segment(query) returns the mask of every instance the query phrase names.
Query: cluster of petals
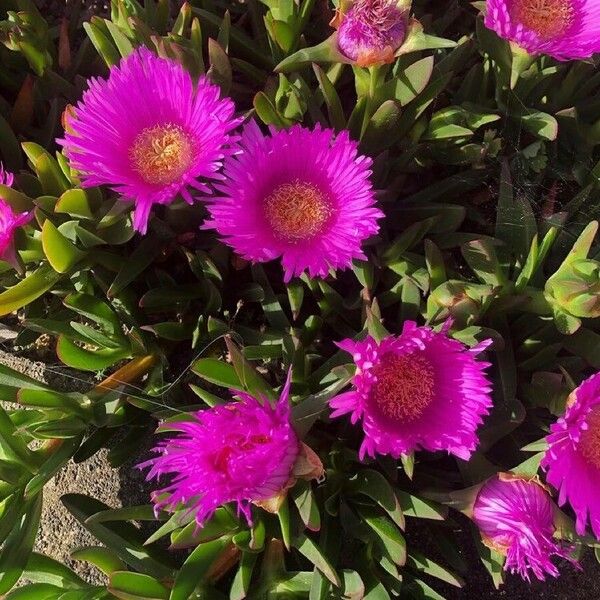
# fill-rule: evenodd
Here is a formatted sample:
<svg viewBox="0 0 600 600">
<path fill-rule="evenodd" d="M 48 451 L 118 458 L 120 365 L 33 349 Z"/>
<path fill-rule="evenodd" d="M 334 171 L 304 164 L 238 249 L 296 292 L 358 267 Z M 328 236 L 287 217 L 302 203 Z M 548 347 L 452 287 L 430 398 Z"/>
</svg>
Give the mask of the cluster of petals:
<svg viewBox="0 0 600 600">
<path fill-rule="evenodd" d="M 546 54 L 559 60 L 586 59 L 600 51 L 600 2 L 596 0 L 486 0 L 485 25 L 503 38 L 512 42 L 533 55 Z"/>
<path fill-rule="evenodd" d="M 579 534 L 584 534 L 589 521 L 596 537 L 600 539 L 600 373 L 596 373 L 583 382 L 569 397 L 565 414 L 552 425 L 550 434 L 547 438 L 548 448 L 542 461 L 542 467 L 546 472 L 546 481 L 559 491 L 558 501 L 561 506 L 567 503 L 571 506 L 576 516 L 576 529 Z"/>
<path fill-rule="evenodd" d="M 174 60 L 158 57 L 142 46 L 111 68 L 108 79 L 92 78 L 82 100 L 66 113 L 65 136 L 60 140 L 73 168 L 77 171 L 84 186 L 108 185 L 124 198 L 135 202 L 134 228 L 145 233 L 151 207 L 156 204 L 170 204 L 179 193 L 189 203 L 194 202 L 189 187 L 207 194 L 210 190 L 206 180 L 218 178 L 223 158 L 231 153 L 235 139 L 231 132 L 241 123 L 234 115 L 235 109 L 232 100 L 220 98 L 220 89 L 203 76 L 195 83 L 188 71 Z"/>
<path fill-rule="evenodd" d="M 512 573 L 516 573 L 529 582 L 531 573 L 539 580 L 544 580 L 547 573 L 555 578 L 560 573 L 551 559 L 555 556 L 569 559 L 573 548 L 562 544 L 554 539 L 555 529 L 555 506 L 548 492 L 537 479 L 527 479 L 509 474 L 501 473 L 486 482 L 478 493 L 473 509 L 473 518 L 481 533 L 484 543 L 506 557 L 504 569 Z"/>
<path fill-rule="evenodd" d="M 476 359 L 477 355 L 489 345 L 488 340 L 471 349 L 447 335 L 448 323 L 439 333 L 426 326 L 418 327 L 413 321 L 407 321 L 400 336 L 387 336 L 379 342 L 369 336 L 363 341 L 344 340 L 337 345 L 352 355 L 357 370 L 353 380 L 353 389 L 334 397 L 329 403 L 333 409 L 332 418 L 350 413 L 352 423 L 362 422 L 364 437 L 360 450 L 360 457 L 390 454 L 395 459 L 419 449 L 433 451 L 445 451 L 467 461 L 478 444 L 477 430 L 492 406 L 491 385 L 485 374 L 488 363 Z"/>
<path fill-rule="evenodd" d="M 168 477 L 170 481 L 166 487 L 152 493 L 153 501 L 157 510 L 175 511 L 184 507 L 192 511 L 199 526 L 204 525 L 218 507 L 228 503 L 236 503 L 239 510 L 251 524 L 251 503 L 267 502 L 282 493 L 294 481 L 294 467 L 302 452 L 302 446 L 291 424 L 289 398 L 290 380 L 289 376 L 278 401 L 273 406 L 265 399 L 260 400 L 246 393 L 238 392 L 239 400 L 194 413 L 191 420 L 166 424 L 162 429 L 169 432 L 176 431 L 178 435 L 164 439 L 154 448 L 157 456 L 139 466 L 150 468 L 147 479 Z"/>
<path fill-rule="evenodd" d="M 33 216 L 31 212 L 17 213 L 13 209 L 5 200 L 0 197 L 0 259 L 12 262 L 14 255 L 13 239 L 15 230 L 29 222 Z M 4 169 L 0 163 L 0 185 L 12 186 L 14 182 L 14 175 Z"/>
<path fill-rule="evenodd" d="M 281 257 L 286 281 L 307 271 L 311 277 L 326 277 L 330 269 L 343 269 L 351 266 L 353 259 L 366 259 L 361 247 L 363 241 L 378 231 L 377 220 L 384 215 L 375 206 L 374 192 L 369 179 L 371 159 L 358 154 L 358 146 L 345 131 L 337 135 L 331 130 L 317 126 L 313 130 L 297 125 L 285 130 L 270 129 L 270 135 L 264 135 L 256 123 L 251 122 L 244 129 L 240 143 L 241 153 L 226 159 L 224 167 L 224 181 L 217 186 L 219 194 L 210 200 L 209 209 L 211 217 L 204 226 L 216 229 L 239 255 L 253 262 L 265 262 Z"/>
<path fill-rule="evenodd" d="M 398 4 L 397 0 L 356 0 L 346 12 L 338 14 L 334 22 L 338 27 L 338 47 L 344 55 L 361 66 L 368 66 L 380 63 L 388 63 L 393 62 L 396 50 L 403 44 L 407 29 L 407 21 L 405 11 Z"/>
</svg>

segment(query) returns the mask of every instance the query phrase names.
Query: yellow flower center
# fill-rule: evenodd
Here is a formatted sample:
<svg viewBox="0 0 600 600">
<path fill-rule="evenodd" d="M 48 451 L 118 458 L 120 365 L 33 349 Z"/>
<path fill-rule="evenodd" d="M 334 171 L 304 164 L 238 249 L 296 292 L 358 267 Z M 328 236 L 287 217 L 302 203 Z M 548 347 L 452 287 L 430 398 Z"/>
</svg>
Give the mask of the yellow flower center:
<svg viewBox="0 0 600 600">
<path fill-rule="evenodd" d="M 587 420 L 588 429 L 584 431 L 580 439 L 579 448 L 582 454 L 588 462 L 594 465 L 595 467 L 600 468 L 600 406 L 596 406 L 588 415 Z"/>
<path fill-rule="evenodd" d="M 279 185 L 264 201 L 264 214 L 276 237 L 288 242 L 295 243 L 313 238 L 321 232 L 333 213 L 333 209 L 330 203 L 323 193 L 313 184 L 297 180 Z"/>
<path fill-rule="evenodd" d="M 434 372 L 431 363 L 422 355 L 418 354 L 396 355 L 391 353 L 383 356 L 380 363 L 373 368 L 372 372 L 377 380 L 371 391 L 371 396 L 384 416 L 398 421 L 411 422 L 419 418 L 432 401 L 434 390 Z"/>
<path fill-rule="evenodd" d="M 169 184 L 177 181 L 189 167 L 192 161 L 193 145 L 189 135 L 179 126 L 172 124 L 164 124 L 146 128 L 137 135 L 129 151 L 129 155 L 133 168 L 141 175 L 145 182 L 152 184 Z"/>
<path fill-rule="evenodd" d="M 573 23 L 574 11 L 572 0 L 513 0 L 510 12 L 512 18 L 537 34 L 543 39 L 551 39 L 565 33 Z"/>
</svg>

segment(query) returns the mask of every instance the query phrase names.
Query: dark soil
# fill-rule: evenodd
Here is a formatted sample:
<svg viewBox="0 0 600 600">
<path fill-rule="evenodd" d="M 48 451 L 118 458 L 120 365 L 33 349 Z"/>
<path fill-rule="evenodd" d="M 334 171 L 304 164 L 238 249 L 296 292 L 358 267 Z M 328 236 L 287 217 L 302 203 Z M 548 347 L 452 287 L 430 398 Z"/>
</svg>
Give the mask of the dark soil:
<svg viewBox="0 0 600 600">
<path fill-rule="evenodd" d="M 83 21 L 88 20 L 94 15 L 107 16 L 110 10 L 110 0 L 34 0 L 36 5 L 44 17 L 50 22 L 60 20 L 63 16 L 69 19 L 75 17 Z"/>
</svg>

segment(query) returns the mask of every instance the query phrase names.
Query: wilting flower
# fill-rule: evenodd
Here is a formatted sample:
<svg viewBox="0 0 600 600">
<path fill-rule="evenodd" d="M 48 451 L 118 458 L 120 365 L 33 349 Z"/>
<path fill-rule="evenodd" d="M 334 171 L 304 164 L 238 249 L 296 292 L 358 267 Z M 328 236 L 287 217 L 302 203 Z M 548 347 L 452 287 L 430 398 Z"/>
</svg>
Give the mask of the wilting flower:
<svg viewBox="0 0 600 600">
<path fill-rule="evenodd" d="M 248 394 L 239 392 L 240 400 L 195 413 L 194 420 L 168 424 L 168 431 L 176 430 L 180 434 L 159 443 L 155 450 L 159 455 L 140 466 L 151 466 L 147 479 L 170 475 L 173 479 L 165 488 L 152 493 L 156 508 L 171 511 L 186 507 L 194 511 L 197 523 L 202 526 L 220 505 L 236 501 L 239 511 L 251 522 L 250 502 L 267 507 L 300 477 L 309 479 L 322 474 L 319 461 L 314 459 L 314 453 L 301 444 L 290 422 L 289 388 L 291 383 L 289 376 L 276 406 L 271 406 L 266 400 L 262 402 Z M 307 469 L 308 462 L 313 465 Z"/>
<path fill-rule="evenodd" d="M 502 37 L 513 42 L 531 54 L 547 54 L 559 60 L 580 59 L 588 58 L 600 50 L 600 2 L 596 0 L 487 0 L 485 19 L 485 25 Z"/>
<path fill-rule="evenodd" d="M 380 63 L 389 63 L 394 61 L 395 52 L 404 42 L 407 31 L 407 12 L 400 7 L 397 0 L 355 0 L 347 12 L 340 12 L 334 21 L 338 28 L 338 47 L 343 54 L 361 66 L 368 66 Z"/>
<path fill-rule="evenodd" d="M 509 474 L 500 474 L 484 484 L 477 496 L 473 509 L 473 518 L 480 530 L 483 542 L 488 546 L 506 557 L 505 570 L 518 574 L 526 580 L 530 580 L 530 571 L 538 579 L 544 581 L 546 574 L 558 577 L 558 570 L 551 560 L 554 555 L 569 559 L 572 548 L 561 544 L 553 538 L 556 528 L 554 522 L 554 504 L 546 489 L 535 479 L 528 479 Z"/>
<path fill-rule="evenodd" d="M 325 277 L 329 270 L 349 267 L 354 258 L 366 259 L 360 247 L 364 240 L 378 231 L 377 220 L 383 215 L 375 206 L 374 193 L 369 179 L 372 160 L 358 154 L 358 148 L 345 131 L 336 136 L 332 130 L 318 127 L 311 131 L 298 125 L 286 130 L 271 129 L 270 135 L 263 135 L 256 123 L 252 122 L 244 130 L 241 142 L 242 153 L 227 158 L 224 168 L 225 182 L 217 186 L 223 197 L 211 199 L 209 208 L 212 218 L 204 226 L 216 229 L 233 249 L 244 258 L 256 262 L 266 262 L 281 256 L 286 280 L 307 270 L 311 276 Z"/>
<path fill-rule="evenodd" d="M 10 205 L 0 197 L 0 259 L 13 264 L 15 260 L 13 241 L 14 233 L 17 228 L 21 227 L 30 221 L 32 217 L 32 212 L 15 213 Z M 0 184 L 11 187 L 14 181 L 14 177 L 12 173 L 5 171 L 0 163 Z"/>
<path fill-rule="evenodd" d="M 134 228 L 145 233 L 150 210 L 153 204 L 170 204 L 179 193 L 190 204 L 193 200 L 188 186 L 206 193 L 211 193 L 205 182 L 199 182 L 198 178 L 215 178 L 224 157 L 232 152 L 230 145 L 233 140 L 229 133 L 240 123 L 234 117 L 234 103 L 228 99 L 220 99 L 219 88 L 202 76 L 195 85 L 188 71 L 175 61 L 158 57 L 146 48 L 139 48 L 111 69 L 107 80 L 92 79 L 80 103 L 66 115 L 65 140 L 60 140 L 73 168 L 79 171 L 84 186 L 109 185 L 126 199 L 135 201 Z"/>
<path fill-rule="evenodd" d="M 443 450 L 467 460 L 478 444 L 476 430 L 491 407 L 491 386 L 483 371 L 490 364 L 476 360 L 476 355 L 489 345 L 488 340 L 470 349 L 458 341 L 448 337 L 445 330 L 439 333 L 426 326 L 419 327 L 413 322 L 405 322 L 401 336 L 389 336 L 378 342 L 370 337 L 363 341 L 346 340 L 337 344 L 352 355 L 357 368 L 352 391 L 334 397 L 330 402 L 333 418 L 350 412 L 352 424 L 362 419 L 365 437 L 360 449 L 361 460 L 365 455 L 389 454 L 395 458 L 419 449 L 434 451 Z"/>
<path fill-rule="evenodd" d="M 576 529 L 579 534 L 584 534 L 589 517 L 595 536 L 600 539 L 600 373 L 596 373 L 581 384 L 569 397 L 565 414 L 551 428 L 551 432 L 547 439 L 549 446 L 542 461 L 542 467 L 547 471 L 546 480 L 559 491 L 559 502 L 561 506 L 568 502 L 572 507 L 576 515 Z"/>
</svg>

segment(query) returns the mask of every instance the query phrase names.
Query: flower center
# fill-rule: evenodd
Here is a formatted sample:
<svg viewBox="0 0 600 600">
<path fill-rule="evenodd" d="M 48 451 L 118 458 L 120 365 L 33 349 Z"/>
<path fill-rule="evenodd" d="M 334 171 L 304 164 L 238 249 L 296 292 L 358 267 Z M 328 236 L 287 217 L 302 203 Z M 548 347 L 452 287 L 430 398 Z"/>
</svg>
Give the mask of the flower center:
<svg viewBox="0 0 600 600">
<path fill-rule="evenodd" d="M 333 209 L 330 203 L 323 193 L 313 184 L 297 180 L 279 185 L 264 201 L 264 211 L 267 222 L 271 227 L 276 237 L 288 242 L 294 243 L 312 238 L 321 233 L 333 213 Z"/>
<path fill-rule="evenodd" d="M 574 10 L 572 0 L 514 0 L 510 12 L 512 17 L 518 22 L 534 32 L 543 39 L 550 39 L 565 33 L 573 23 L 574 15 Z"/>
<path fill-rule="evenodd" d="M 227 473 L 229 468 L 229 462 L 232 457 L 238 456 L 242 453 L 248 453 L 258 446 L 266 444 L 271 441 L 271 437 L 265 434 L 253 434 L 248 437 L 236 435 L 225 440 L 223 447 L 213 456 L 213 464 L 216 470 Z"/>
<path fill-rule="evenodd" d="M 579 448 L 585 459 L 596 467 L 600 469 L 600 405 L 592 409 L 587 418 L 588 429 L 584 431 L 580 439 Z"/>
<path fill-rule="evenodd" d="M 394 354 L 388 354 L 383 356 L 380 363 L 371 370 L 377 381 L 372 388 L 371 395 L 381 412 L 387 417 L 398 421 L 411 422 L 419 418 L 432 401 L 434 389 L 434 372 L 431 364 L 423 355 L 417 354 L 398 355 Z"/>
<path fill-rule="evenodd" d="M 128 153 L 133 167 L 148 184 L 169 184 L 178 180 L 189 167 L 192 161 L 193 144 L 188 134 L 179 126 L 172 124 L 164 124 L 146 128 L 137 135 Z"/>
</svg>

